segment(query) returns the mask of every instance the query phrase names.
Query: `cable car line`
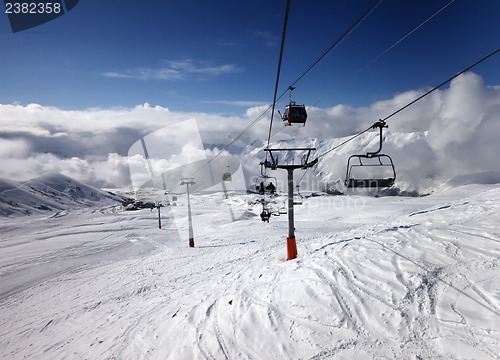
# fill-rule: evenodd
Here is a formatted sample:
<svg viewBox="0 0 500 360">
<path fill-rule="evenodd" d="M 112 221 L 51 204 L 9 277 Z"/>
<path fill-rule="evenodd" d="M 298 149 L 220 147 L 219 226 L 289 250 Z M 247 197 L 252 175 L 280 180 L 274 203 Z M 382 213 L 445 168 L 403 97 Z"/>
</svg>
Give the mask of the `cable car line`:
<svg viewBox="0 0 500 360">
<path fill-rule="evenodd" d="M 291 0 L 287 0 L 286 4 L 281 41 L 278 64 L 276 76 L 275 84 L 270 121 L 266 148 L 269 149 L 271 139 L 272 129 L 274 117 L 278 91 L 280 74 L 286 36 L 287 27 L 290 8 Z M 267 221 L 268 223 L 271 213 L 269 210 L 264 187 L 263 183 L 260 184 L 261 188 L 260 191 L 264 197 L 262 200 L 262 204 L 263 208 L 261 214 L 260 214 L 262 221 Z M 267 167 L 263 165 L 268 162 L 268 153 L 266 152 L 265 158 L 264 162 L 261 162 L 261 173 L 265 180 L 267 177 Z M 262 172 L 262 166 L 264 166 L 264 172 Z"/>
<path fill-rule="evenodd" d="M 269 148 L 270 141 L 271 137 L 273 120 L 274 116 L 278 90 L 281 67 L 283 56 L 287 27 L 290 7 L 291 0 L 287 0 L 285 13 L 284 20 L 281 42 L 279 57 L 277 73 L 275 85 L 271 116 L 270 124 L 267 142 L 267 148 Z"/>
<path fill-rule="evenodd" d="M 324 61 L 350 34 L 384 1 L 382 0 L 377 0 L 372 6 L 321 55 L 316 61 L 293 82 L 291 86 L 295 86 L 304 79 L 307 75 Z M 276 99 L 277 90 L 277 86 L 275 90 L 275 95 L 272 106 L 270 106 L 255 120 L 248 126 L 224 148 L 217 154 L 200 168 L 196 173 L 206 166 L 212 161 L 223 153 L 223 151 L 228 149 L 248 131 L 260 121 L 272 110 L 271 118 L 272 120 L 275 110 L 275 105 L 282 100 L 288 91 L 288 89 Z M 370 65 L 379 59 L 434 17 L 436 16 L 456 0 L 451 1 L 422 23 L 379 55 L 372 60 L 355 73 L 349 80 L 358 75 Z M 372 127 L 366 129 L 350 138 L 323 154 L 318 156 L 319 158 L 355 139 L 371 129 Z M 271 135 L 272 121 L 271 119 L 270 130 L 268 137 L 268 146 L 269 148 L 270 138 L 283 129 L 282 128 L 275 133 Z M 287 0 L 287 13 L 285 17 L 287 22 L 290 0 Z M 387 119 L 404 109 L 402 109 L 390 115 Z M 328 94 L 317 102 L 316 101 L 315 105 L 324 99 Z M 280 57 L 282 57 L 282 48 L 280 52 Z M 286 25 L 284 25 L 284 33 L 286 30 Z M 419 97 L 415 102 L 421 99 Z M 406 106 L 410 106 L 412 103 Z"/>
<path fill-rule="evenodd" d="M 329 92 L 312 105 L 315 106 L 328 97 L 337 90 L 344 85 L 356 77 L 367 68 L 385 55 L 391 50 L 398 45 L 424 25 L 435 17 L 457 0 L 452 0 L 445 5 L 436 12 L 413 29 L 386 49 L 347 78 L 338 86 L 334 89 Z"/>
<path fill-rule="evenodd" d="M 383 0 L 378 0 L 359 18 L 338 38 L 318 59 L 291 84 L 292 87 L 296 87 L 298 83 L 304 79 L 309 73 L 323 62 L 352 32 L 383 2 Z"/>
<path fill-rule="evenodd" d="M 300 123 L 305 126 L 307 115 L 306 109 L 304 105 L 296 105 L 291 99 L 291 92 L 296 88 L 297 84 L 301 81 L 311 72 L 323 62 L 348 36 L 383 2 L 383 0 L 378 0 L 373 3 L 371 7 L 347 29 L 319 58 L 290 85 L 287 90 L 280 96 L 278 100 L 281 100 L 288 90 L 290 95 L 290 100 L 289 105 L 285 108 L 285 112 L 282 119 L 290 125 L 293 123 Z M 267 144 L 267 148 L 269 148 L 271 136 L 274 113 L 275 113 L 276 98 L 284 44 L 286 31 L 286 27 L 289 11 L 290 0 L 287 0 L 287 6 L 280 53 L 280 58 L 278 68 L 278 73 L 275 87 L 274 98 L 272 106 L 271 120 L 270 124 Z M 281 127 L 273 136 L 283 129 Z M 307 172 L 307 170 L 301 178 L 301 181 Z M 266 162 L 267 160 L 267 153 L 266 151 Z"/>
<path fill-rule="evenodd" d="M 291 86 L 296 86 L 301 81 L 315 68 L 329 56 L 352 32 L 383 2 L 383 0 L 377 0 L 371 7 L 346 30 L 323 54 L 305 71 L 293 82 Z M 281 101 L 284 98 L 288 91 L 288 89 L 279 96 L 280 97 L 275 98 L 272 104 L 238 135 L 225 147 L 218 152 L 214 157 L 209 160 L 194 173 L 196 174 L 208 165 L 225 151 L 228 151 L 229 148 L 246 133 L 260 121 L 272 110 L 272 117 L 275 111 L 275 105 Z M 270 139 L 268 137 L 268 148 Z M 272 126 L 272 122 L 271 120 L 270 130 Z M 289 0 L 287 2 L 287 8 L 288 6 Z"/>
<path fill-rule="evenodd" d="M 398 110 L 381 120 L 385 121 L 402 111 L 433 92 L 452 80 L 461 75 L 472 68 L 499 52 L 500 48 L 498 48 L 466 68 L 450 78 L 446 80 L 432 89 L 428 91 Z"/>
<path fill-rule="evenodd" d="M 443 82 L 410 102 L 401 108 L 389 115 L 384 118 L 379 120 L 384 123 L 390 118 L 394 116 L 433 92 L 454 79 L 469 70 L 491 57 L 497 53 L 500 52 L 500 48 L 498 48 L 479 60 L 474 63 Z M 333 151 L 337 149 L 358 137 L 372 129 L 377 123 L 360 132 L 339 144 L 322 154 L 318 156 L 318 159 Z"/>
<path fill-rule="evenodd" d="M 320 57 L 299 76 L 278 99 L 281 100 L 290 89 L 296 88 L 298 83 L 302 81 L 303 79 L 326 59 L 370 14 L 384 1 L 382 0 L 376 0 L 369 9 L 348 28 Z M 276 97 L 278 85 L 279 74 L 281 63 L 284 42 L 286 31 L 286 27 L 288 15 L 290 0 L 287 0 L 287 11 L 285 15 L 285 21 L 280 52 L 280 59 L 278 67 L 278 73 L 273 104 L 273 112 L 271 115 L 271 122 L 270 126 L 272 127 L 272 122 L 276 101 Z M 270 138 L 268 138 L 268 148 L 269 146 Z M 270 136 L 271 131 L 270 129 L 269 134 Z"/>
<path fill-rule="evenodd" d="M 291 93 L 304 78 L 324 61 L 357 27 L 384 1 L 382 0 L 378 0 L 373 3 L 371 7 L 366 11 L 325 51 L 323 53 L 317 60 L 298 77 L 278 99 L 279 102 L 285 95 L 289 91 Z M 287 116 L 286 120 L 290 119 L 290 112 L 293 111 L 298 113 L 298 120 L 294 121 L 298 123 L 305 124 L 307 116 L 305 105 L 297 105 L 290 100 L 288 107 L 286 107 L 284 116 Z M 276 101 L 276 95 L 278 83 L 276 83 L 275 96 L 273 103 L 273 110 L 271 116 L 271 121 L 268 142 L 268 147 L 269 147 L 272 124 Z M 283 47 L 280 53 L 280 64 L 281 62 Z M 284 36 L 282 39 L 282 46 L 284 42 Z M 288 121 L 289 125 L 293 122 Z M 278 74 L 277 81 L 279 78 L 279 73 Z M 288 17 L 288 12 L 285 16 Z M 286 35 L 284 31 L 283 36 Z M 280 68 L 279 64 L 278 73 Z"/>
</svg>

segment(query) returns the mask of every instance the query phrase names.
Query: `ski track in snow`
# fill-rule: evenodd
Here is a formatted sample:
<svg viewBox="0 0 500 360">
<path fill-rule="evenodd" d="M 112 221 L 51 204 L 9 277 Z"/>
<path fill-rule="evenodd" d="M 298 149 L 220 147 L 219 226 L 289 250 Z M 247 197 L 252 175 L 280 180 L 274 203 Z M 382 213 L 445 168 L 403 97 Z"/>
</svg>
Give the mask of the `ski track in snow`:
<svg viewBox="0 0 500 360">
<path fill-rule="evenodd" d="M 258 205 L 246 205 L 244 199 L 257 197 L 236 195 L 225 201 L 220 194 L 194 195 L 193 210 L 196 248 L 187 247 L 187 230 L 181 226 L 179 234 L 168 211 L 163 212 L 163 228 L 158 230 L 156 213 L 148 210 L 116 213 L 95 210 L 71 211 L 50 216 L 0 220 L 0 359 L 499 359 L 500 348 L 500 187 L 493 185 L 470 185 L 421 198 L 343 196 L 339 197 L 312 197 L 296 208 L 296 233 L 299 256 L 296 260 L 286 261 L 287 216 L 273 217 L 269 224 L 260 222 Z M 245 215 L 233 223 L 227 209 L 228 202 Z"/>
</svg>

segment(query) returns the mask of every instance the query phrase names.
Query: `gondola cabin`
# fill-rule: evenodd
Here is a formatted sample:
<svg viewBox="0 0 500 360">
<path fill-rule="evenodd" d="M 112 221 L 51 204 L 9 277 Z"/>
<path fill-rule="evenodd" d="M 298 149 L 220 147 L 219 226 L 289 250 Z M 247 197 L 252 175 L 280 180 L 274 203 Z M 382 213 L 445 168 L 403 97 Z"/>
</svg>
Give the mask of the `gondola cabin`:
<svg viewBox="0 0 500 360">
<path fill-rule="evenodd" d="M 298 105 L 294 103 L 296 102 L 292 102 L 285 107 L 284 113 L 282 117 L 284 124 L 288 126 L 291 126 L 295 124 L 305 126 L 307 118 L 307 113 L 305 105 Z"/>
<path fill-rule="evenodd" d="M 230 182 L 232 181 L 232 177 L 230 172 L 226 172 L 224 173 L 223 173 L 222 177 L 222 181 L 226 182 Z"/>
<path fill-rule="evenodd" d="M 227 172 L 223 173 L 222 177 L 222 181 L 225 182 L 231 182 L 232 180 L 231 173 L 229 169 L 229 165 L 228 168 Z"/>
</svg>

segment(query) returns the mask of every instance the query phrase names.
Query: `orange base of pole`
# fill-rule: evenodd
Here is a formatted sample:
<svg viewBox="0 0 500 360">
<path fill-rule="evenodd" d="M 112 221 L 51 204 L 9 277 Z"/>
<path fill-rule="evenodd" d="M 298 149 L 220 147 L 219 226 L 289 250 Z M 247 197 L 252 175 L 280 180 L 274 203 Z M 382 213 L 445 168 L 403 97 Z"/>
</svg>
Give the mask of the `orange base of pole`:
<svg viewBox="0 0 500 360">
<path fill-rule="evenodd" d="M 189 239 L 189 247 L 194 247 L 195 246 L 194 241 L 194 239 Z"/>
<path fill-rule="evenodd" d="M 297 252 L 296 241 L 295 237 L 290 238 L 289 236 L 287 239 L 287 260 L 291 260 L 296 258 L 297 256 Z"/>
</svg>

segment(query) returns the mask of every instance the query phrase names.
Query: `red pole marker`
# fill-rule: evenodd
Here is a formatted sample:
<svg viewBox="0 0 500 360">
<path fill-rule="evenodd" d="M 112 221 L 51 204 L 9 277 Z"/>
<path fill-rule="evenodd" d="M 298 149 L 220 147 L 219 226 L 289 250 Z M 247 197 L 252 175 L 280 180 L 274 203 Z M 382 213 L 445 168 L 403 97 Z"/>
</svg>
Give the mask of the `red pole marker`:
<svg viewBox="0 0 500 360">
<path fill-rule="evenodd" d="M 288 237 L 287 240 L 287 260 L 291 260 L 296 258 L 297 256 L 297 252 L 296 241 L 295 237 Z"/>
</svg>

